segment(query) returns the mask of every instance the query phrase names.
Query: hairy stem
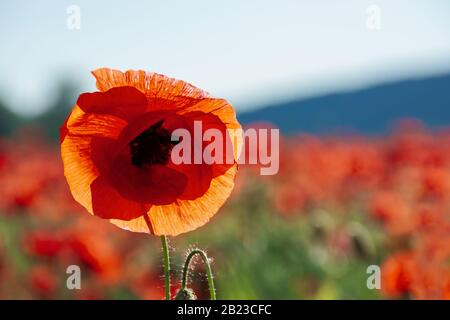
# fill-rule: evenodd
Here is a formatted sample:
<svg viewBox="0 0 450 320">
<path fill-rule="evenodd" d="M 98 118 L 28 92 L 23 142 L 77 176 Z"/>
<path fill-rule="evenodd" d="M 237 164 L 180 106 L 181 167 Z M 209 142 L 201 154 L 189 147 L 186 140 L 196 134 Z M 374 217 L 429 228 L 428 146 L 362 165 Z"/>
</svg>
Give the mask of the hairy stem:
<svg viewBox="0 0 450 320">
<path fill-rule="evenodd" d="M 183 270 L 182 281 L 182 289 L 186 289 L 188 273 L 189 266 L 192 259 L 195 255 L 200 255 L 202 258 L 206 266 L 206 271 L 208 284 L 210 295 L 210 299 L 212 300 L 216 300 L 216 295 L 213 277 L 210 263 L 208 258 L 206 252 L 200 249 L 193 249 L 188 255 L 185 262 Z"/>
<path fill-rule="evenodd" d="M 161 236 L 162 249 L 163 253 L 164 276 L 165 284 L 165 296 L 166 300 L 170 300 L 171 298 L 171 293 L 170 295 L 171 290 L 170 285 L 171 287 L 170 280 L 170 261 L 168 245 L 168 241 L 167 237 L 163 235 L 164 236 Z"/>
</svg>

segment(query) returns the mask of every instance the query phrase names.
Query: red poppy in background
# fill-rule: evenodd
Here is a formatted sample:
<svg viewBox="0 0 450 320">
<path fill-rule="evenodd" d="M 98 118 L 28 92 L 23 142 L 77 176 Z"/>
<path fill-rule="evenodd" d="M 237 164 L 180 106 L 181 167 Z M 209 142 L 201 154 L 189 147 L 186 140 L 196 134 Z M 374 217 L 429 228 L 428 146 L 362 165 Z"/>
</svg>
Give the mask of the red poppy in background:
<svg viewBox="0 0 450 320">
<path fill-rule="evenodd" d="M 58 281 L 53 272 L 48 267 L 44 266 L 35 266 L 30 270 L 29 275 L 29 281 L 32 288 L 36 292 L 44 297 L 49 297 L 53 295 L 57 289 Z"/>
<path fill-rule="evenodd" d="M 171 150 L 177 142 L 170 139 L 174 129 L 186 129 L 194 136 L 194 121 L 201 121 L 203 131 L 211 128 L 218 129 L 233 145 L 233 160 L 236 153 L 236 138 L 227 129 L 240 129 L 234 110 L 228 102 L 211 96 L 190 84 L 158 74 L 141 71 L 130 71 L 124 72 L 104 68 L 93 71 L 99 92 L 81 94 L 71 113 L 61 128 L 61 149 L 65 175 L 74 198 L 92 214 L 103 218 L 124 229 L 158 235 L 175 235 L 192 230 L 206 223 L 221 207 L 232 191 L 237 167 L 236 161 L 230 164 L 176 164 L 171 161 Z M 206 143 L 201 141 L 203 149 Z"/>
<path fill-rule="evenodd" d="M 384 263 L 382 267 L 382 290 L 384 295 L 388 297 L 399 297 L 406 294 L 410 293 L 411 289 L 412 277 L 414 273 L 414 265 L 413 254 L 409 252 L 399 252 L 389 257 Z"/>
</svg>

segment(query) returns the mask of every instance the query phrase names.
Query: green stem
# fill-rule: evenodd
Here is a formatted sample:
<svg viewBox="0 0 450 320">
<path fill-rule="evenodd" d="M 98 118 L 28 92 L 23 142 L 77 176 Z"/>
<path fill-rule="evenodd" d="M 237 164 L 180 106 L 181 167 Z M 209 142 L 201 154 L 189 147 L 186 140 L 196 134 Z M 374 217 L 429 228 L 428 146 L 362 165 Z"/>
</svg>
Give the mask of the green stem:
<svg viewBox="0 0 450 320">
<path fill-rule="evenodd" d="M 208 258 L 206 252 L 200 249 L 193 249 L 188 255 L 185 262 L 183 270 L 182 281 L 182 289 L 186 289 L 188 272 L 189 266 L 191 261 L 193 257 L 197 254 L 201 256 L 206 266 L 206 271 L 210 295 L 210 299 L 212 300 L 216 300 L 216 295 L 213 277 L 210 263 Z"/>
<path fill-rule="evenodd" d="M 161 239 L 163 255 L 164 272 L 165 288 L 165 296 L 166 300 L 171 300 L 171 296 L 170 291 L 171 293 L 170 286 L 170 262 L 168 245 L 168 241 L 167 237 L 163 235 L 163 236 L 160 237 Z"/>
</svg>

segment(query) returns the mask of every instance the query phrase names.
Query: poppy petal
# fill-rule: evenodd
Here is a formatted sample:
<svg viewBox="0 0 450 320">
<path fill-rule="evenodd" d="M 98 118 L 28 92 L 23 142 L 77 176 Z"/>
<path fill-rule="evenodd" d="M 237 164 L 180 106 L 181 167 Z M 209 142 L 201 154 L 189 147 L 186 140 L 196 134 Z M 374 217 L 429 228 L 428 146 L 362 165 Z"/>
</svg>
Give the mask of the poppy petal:
<svg viewBox="0 0 450 320">
<path fill-rule="evenodd" d="M 186 185 L 182 193 L 176 199 L 192 200 L 197 198 L 205 193 L 209 189 L 211 182 L 213 178 L 213 174 L 211 166 L 204 164 L 186 164 L 174 165 L 172 164 L 167 166 L 172 168 L 178 172 L 182 173 L 186 178 Z"/>
<path fill-rule="evenodd" d="M 106 68 L 100 68 L 91 72 L 97 80 L 96 84 L 98 89 L 103 92 L 115 87 L 131 86 L 136 88 L 148 97 L 170 99 L 178 97 L 185 97 L 199 99 L 204 98 L 209 96 L 206 92 L 184 81 L 168 77 L 160 74 L 138 70 L 129 70 L 124 73 L 118 70 Z"/>
<path fill-rule="evenodd" d="M 91 140 L 80 136 L 75 136 L 67 135 L 61 145 L 62 154 L 62 158 L 64 166 L 64 174 L 72 194 L 75 200 L 85 207 L 88 212 L 92 213 L 92 208 L 90 186 L 93 181 L 100 175 L 97 169 L 89 155 L 91 154 Z"/>
<path fill-rule="evenodd" d="M 222 156 L 217 163 L 214 163 L 210 165 L 212 172 L 212 178 L 222 174 L 227 171 L 230 167 L 236 163 L 236 157 L 234 157 L 234 151 L 235 147 L 232 139 L 229 134 L 234 134 L 230 131 L 226 129 L 228 129 L 218 116 L 212 113 L 206 113 L 198 111 L 194 111 L 186 114 L 184 114 L 187 123 L 193 124 L 195 120 L 201 122 L 202 130 L 202 137 L 204 136 L 206 131 L 210 129 L 215 129 L 220 131 L 221 135 L 221 140 L 219 145 L 219 149 L 221 149 Z M 203 145 L 201 150 L 205 150 L 205 149 L 209 143 L 214 143 L 215 141 L 211 142 L 205 141 Z M 231 145 L 231 148 L 227 148 L 227 144 Z M 190 134 L 194 135 L 193 129 Z M 229 157 L 232 161 L 230 164 Z"/>
<path fill-rule="evenodd" d="M 173 202 L 178 196 L 182 194 L 185 189 L 187 182 L 187 178 L 184 174 L 163 165 L 151 165 L 141 168 L 136 166 L 131 163 L 128 150 L 125 150 L 112 161 L 109 177 L 112 184 L 122 196 L 130 200 L 153 204 L 165 204 Z"/>
<path fill-rule="evenodd" d="M 100 137 L 116 139 L 120 134 L 127 124 L 125 121 L 112 115 L 100 114 L 85 113 L 74 119 L 67 124 L 68 134 L 77 136 L 94 137 Z"/>
<path fill-rule="evenodd" d="M 236 114 L 233 108 L 225 99 L 210 98 L 200 100 L 197 104 L 185 108 L 178 113 L 180 114 L 184 114 L 197 111 L 200 111 L 204 113 L 210 113 L 215 115 L 230 129 L 237 129 L 241 127 L 236 118 Z"/>
<path fill-rule="evenodd" d="M 194 105 L 184 108 L 178 112 L 181 115 L 199 111 L 206 114 L 212 114 L 218 117 L 225 126 L 228 131 L 228 137 L 231 141 L 233 145 L 233 150 L 235 159 L 238 159 L 241 150 L 242 144 L 242 130 L 241 126 L 237 120 L 235 112 L 233 108 L 227 101 L 223 99 L 207 98 L 208 99 L 203 99 Z"/>
<path fill-rule="evenodd" d="M 159 206 L 152 206 L 148 212 L 147 218 L 141 217 L 128 221 L 113 219 L 109 221 L 121 228 L 136 232 L 149 233 L 157 235 L 168 235 L 173 236 L 193 230 L 207 223 L 212 216 L 220 209 L 230 194 L 234 186 L 234 180 L 237 170 L 237 165 L 234 165 L 224 174 L 213 179 L 207 192 L 200 197 L 194 200 L 178 200 L 172 204 Z"/>
<path fill-rule="evenodd" d="M 108 219 L 114 218 L 124 220 L 130 220 L 141 216 L 149 210 L 150 205 L 146 205 L 126 199 L 119 194 L 109 183 L 104 177 L 100 176 L 92 183 L 90 187 L 92 196 L 92 201 L 93 213 L 97 216 Z"/>
<path fill-rule="evenodd" d="M 83 93 L 85 94 L 80 95 L 77 101 L 77 105 L 86 113 L 104 114 L 110 114 L 125 120 L 130 121 L 135 118 L 146 112 L 148 104 L 147 99 L 144 94 L 135 88 L 127 86 L 128 87 L 114 87 L 105 92 Z"/>
<path fill-rule="evenodd" d="M 114 138 L 118 136 L 126 122 L 113 116 L 105 115 L 85 114 L 77 105 L 66 123 L 65 136 L 61 144 L 61 151 L 64 168 L 64 173 L 74 198 L 90 212 L 92 213 L 92 208 L 90 186 L 93 181 L 99 176 L 99 171 L 92 156 L 95 152 L 92 143 L 93 139 L 100 137 L 107 138 Z"/>
</svg>

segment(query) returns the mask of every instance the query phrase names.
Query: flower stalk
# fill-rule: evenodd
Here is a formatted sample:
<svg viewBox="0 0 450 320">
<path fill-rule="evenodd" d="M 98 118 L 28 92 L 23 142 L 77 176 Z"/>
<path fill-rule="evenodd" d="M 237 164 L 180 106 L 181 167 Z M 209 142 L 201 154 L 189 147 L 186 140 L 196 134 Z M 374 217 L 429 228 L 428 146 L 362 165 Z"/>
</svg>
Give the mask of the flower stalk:
<svg viewBox="0 0 450 320">
<path fill-rule="evenodd" d="M 181 290 L 186 290 L 188 273 L 190 262 L 191 264 L 192 258 L 196 255 L 200 255 L 205 263 L 206 268 L 206 272 L 209 290 L 210 296 L 210 300 L 216 300 L 216 293 L 215 288 L 212 271 L 209 259 L 205 251 L 198 249 L 194 249 L 189 253 L 187 257 L 183 268 L 182 283 Z"/>
<path fill-rule="evenodd" d="M 167 237 L 164 234 L 162 237 L 161 235 L 161 240 L 163 256 L 164 275 L 165 285 L 165 299 L 167 300 L 171 300 L 171 290 L 170 285 L 171 287 L 170 274 L 170 258 L 169 254 L 168 241 Z"/>
</svg>

